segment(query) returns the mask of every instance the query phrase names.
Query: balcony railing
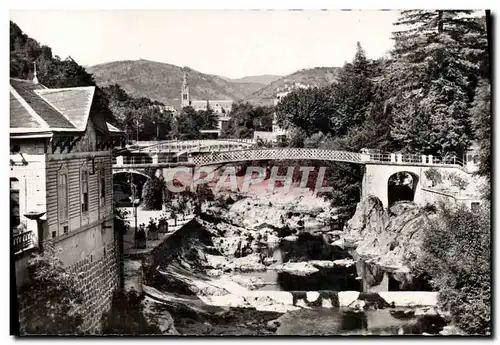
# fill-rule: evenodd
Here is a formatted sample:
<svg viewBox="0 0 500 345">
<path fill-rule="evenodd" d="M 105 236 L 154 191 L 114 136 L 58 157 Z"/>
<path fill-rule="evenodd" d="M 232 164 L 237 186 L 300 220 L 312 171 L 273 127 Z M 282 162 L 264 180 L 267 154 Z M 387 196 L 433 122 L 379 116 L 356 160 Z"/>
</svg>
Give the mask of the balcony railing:
<svg viewBox="0 0 500 345">
<path fill-rule="evenodd" d="M 16 234 L 15 232 L 13 235 L 14 253 L 16 254 L 21 252 L 31 247 L 32 247 L 33 241 L 33 232 L 31 231 L 25 231 Z"/>
</svg>

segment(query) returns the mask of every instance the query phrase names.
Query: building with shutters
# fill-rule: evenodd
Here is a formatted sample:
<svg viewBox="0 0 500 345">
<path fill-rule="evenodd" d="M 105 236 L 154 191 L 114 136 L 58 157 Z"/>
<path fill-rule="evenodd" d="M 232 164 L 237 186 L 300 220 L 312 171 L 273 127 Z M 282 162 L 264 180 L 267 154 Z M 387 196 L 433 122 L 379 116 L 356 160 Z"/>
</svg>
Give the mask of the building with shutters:
<svg viewBox="0 0 500 345">
<path fill-rule="evenodd" d="M 97 332 L 100 327 L 100 316 L 110 307 L 112 294 L 119 284 L 118 240 L 113 227 L 112 149 L 123 139 L 123 132 L 106 122 L 94 101 L 95 86 L 51 89 L 39 83 L 35 73 L 34 81 L 10 78 L 10 176 L 12 252 L 15 265 L 15 287 L 19 288 L 29 282 L 26 266 L 31 253 L 38 251 L 49 239 L 60 251 L 59 256 L 67 267 L 81 279 L 84 290 L 86 313 L 84 328 L 90 332 Z M 25 321 L 26 313 L 35 312 L 28 306 L 20 306 L 19 319 L 21 326 Z"/>
</svg>

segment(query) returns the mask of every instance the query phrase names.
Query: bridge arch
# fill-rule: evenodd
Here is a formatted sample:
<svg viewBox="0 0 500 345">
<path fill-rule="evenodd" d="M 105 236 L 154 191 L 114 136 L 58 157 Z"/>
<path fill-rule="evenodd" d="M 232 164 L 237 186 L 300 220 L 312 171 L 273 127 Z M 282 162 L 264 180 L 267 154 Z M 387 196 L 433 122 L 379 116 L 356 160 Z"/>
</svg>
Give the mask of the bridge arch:
<svg viewBox="0 0 500 345">
<path fill-rule="evenodd" d="M 143 176 L 149 179 L 151 178 L 149 175 L 143 172 L 137 170 L 131 169 L 124 169 L 122 170 L 113 170 L 112 174 L 114 175 L 121 174 L 134 174 Z"/>
<path fill-rule="evenodd" d="M 386 182 L 387 186 L 388 207 L 398 201 L 414 201 L 417 188 L 419 181 L 419 177 L 415 172 L 407 171 L 398 171 L 389 176 Z"/>
</svg>

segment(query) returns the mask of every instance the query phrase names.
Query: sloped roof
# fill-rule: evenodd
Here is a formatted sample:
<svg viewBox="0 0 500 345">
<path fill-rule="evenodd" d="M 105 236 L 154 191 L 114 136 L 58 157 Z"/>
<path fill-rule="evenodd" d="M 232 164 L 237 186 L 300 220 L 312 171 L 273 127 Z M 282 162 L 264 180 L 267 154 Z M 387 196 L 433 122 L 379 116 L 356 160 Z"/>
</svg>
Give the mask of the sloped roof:
<svg viewBox="0 0 500 345">
<path fill-rule="evenodd" d="M 111 124 L 106 122 L 107 128 L 109 132 L 114 133 L 124 133 L 124 132 Z"/>
<path fill-rule="evenodd" d="M 23 104 L 19 98 L 14 95 L 12 91 L 10 93 L 10 128 L 16 127 L 31 128 L 40 128 L 45 125 L 44 120 L 43 122 L 35 118 L 29 110 L 29 105 Z"/>
<path fill-rule="evenodd" d="M 11 128 L 42 128 L 75 129 L 75 126 L 61 113 L 36 94 L 36 90 L 43 90 L 44 86 L 29 81 L 12 78 L 10 80 L 11 87 L 10 92 L 10 104 L 11 108 L 10 113 Z"/>
<path fill-rule="evenodd" d="M 94 86 L 57 89 L 49 89 L 41 84 L 26 80 L 10 78 L 10 130 L 11 134 L 20 134 L 39 133 L 35 135 L 41 135 L 41 133 L 60 132 L 84 132 L 87 128 L 95 90 Z M 104 119 L 96 119 L 98 129 L 104 132 L 108 132 L 108 127 Z"/>
<path fill-rule="evenodd" d="M 85 131 L 92 103 L 95 87 L 91 86 L 87 87 L 81 87 L 58 89 L 45 89 L 35 90 L 36 94 L 67 117 L 76 128 L 81 131 Z"/>
</svg>

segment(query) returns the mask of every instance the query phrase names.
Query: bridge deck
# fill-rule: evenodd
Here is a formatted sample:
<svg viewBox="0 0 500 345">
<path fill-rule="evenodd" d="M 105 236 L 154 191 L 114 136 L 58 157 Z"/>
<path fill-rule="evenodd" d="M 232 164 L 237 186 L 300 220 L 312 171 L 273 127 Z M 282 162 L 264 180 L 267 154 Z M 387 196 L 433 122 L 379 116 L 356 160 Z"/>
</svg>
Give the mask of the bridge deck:
<svg viewBox="0 0 500 345">
<path fill-rule="evenodd" d="M 186 166 L 200 166 L 216 164 L 223 164 L 235 162 L 267 160 L 316 160 L 342 162 L 358 164 L 404 165 L 409 166 L 442 167 L 453 167 L 464 169 L 464 165 L 462 161 L 455 157 L 447 158 L 443 158 L 420 155 L 384 154 L 369 154 L 343 151 L 309 148 L 281 148 L 259 149 L 253 148 L 251 149 L 225 151 L 214 151 L 197 155 L 190 158 L 188 162 L 159 162 L 157 157 L 155 162 L 151 157 L 123 157 L 127 159 L 113 165 L 113 169 L 128 168 L 144 168 Z"/>
</svg>

